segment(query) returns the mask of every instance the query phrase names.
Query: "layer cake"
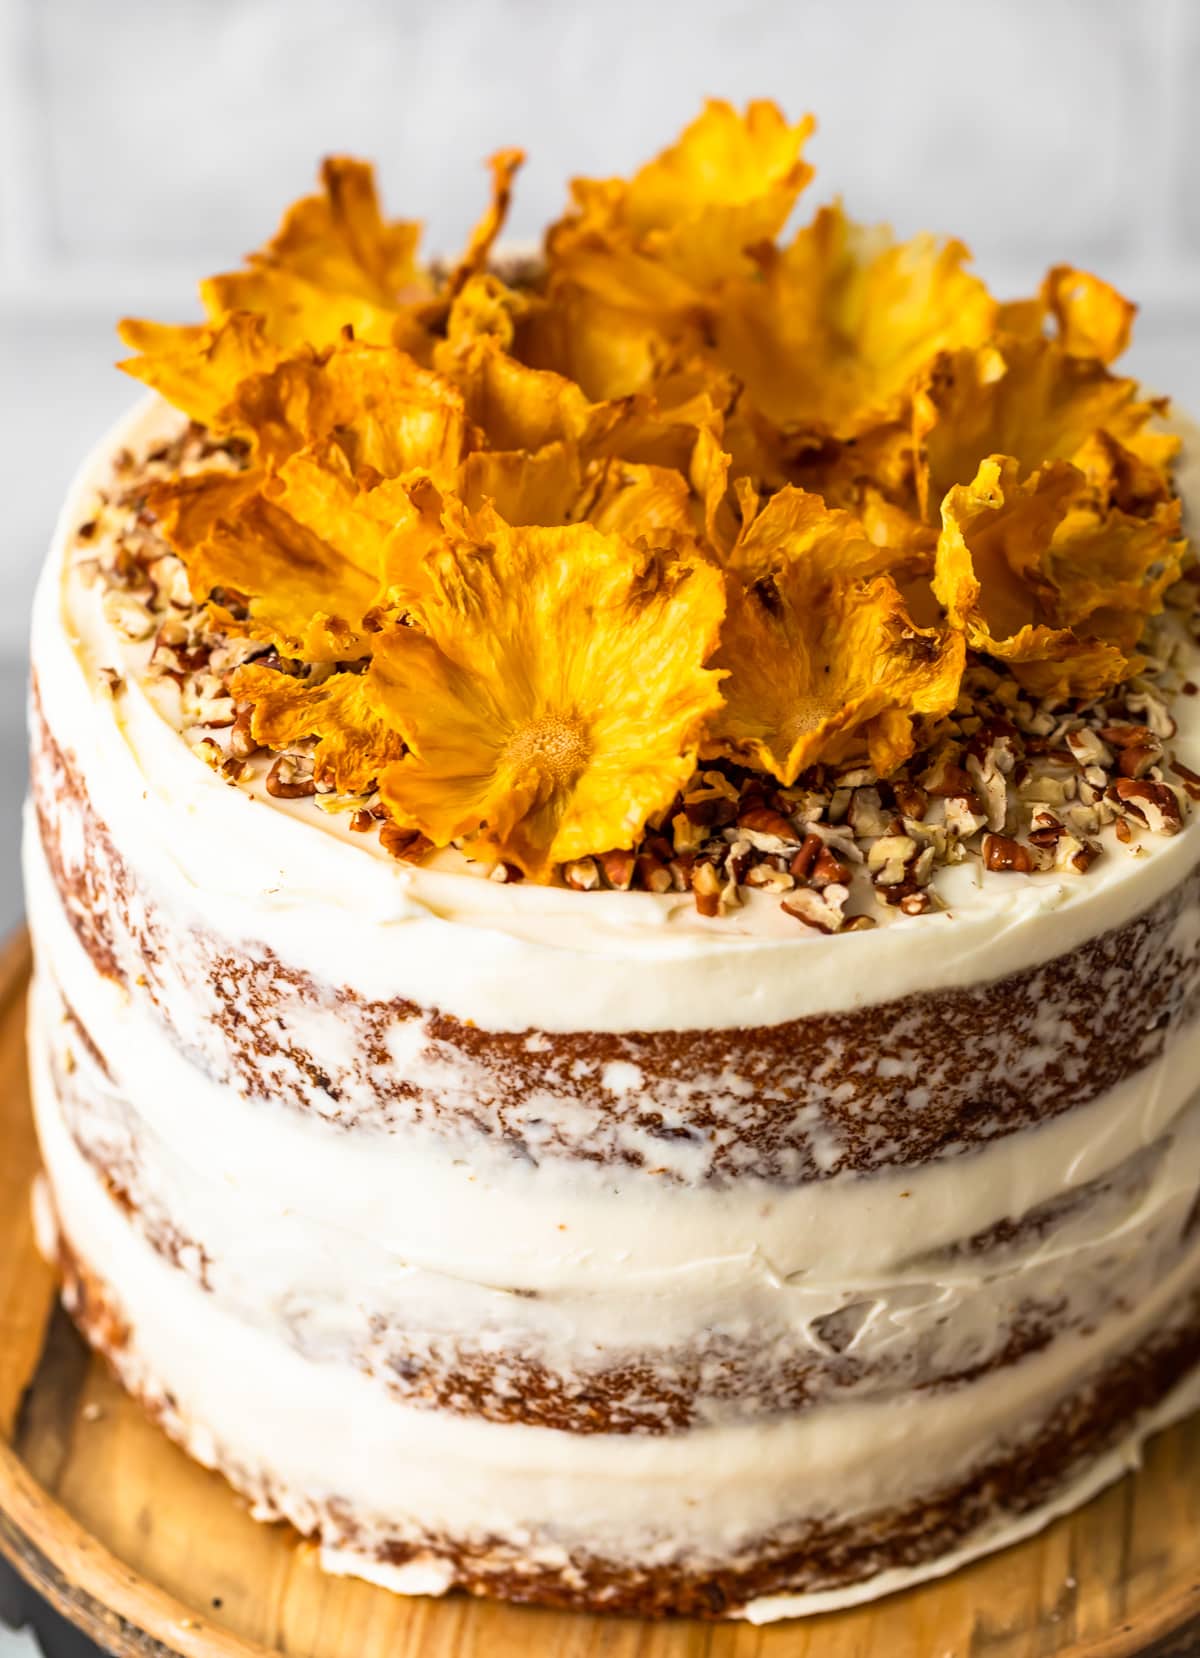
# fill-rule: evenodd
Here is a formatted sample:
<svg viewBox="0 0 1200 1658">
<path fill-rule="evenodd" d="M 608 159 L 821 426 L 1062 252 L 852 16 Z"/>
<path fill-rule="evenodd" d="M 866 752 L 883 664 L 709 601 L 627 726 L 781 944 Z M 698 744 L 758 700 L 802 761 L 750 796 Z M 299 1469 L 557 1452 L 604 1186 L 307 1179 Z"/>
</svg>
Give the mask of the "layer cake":
<svg viewBox="0 0 1200 1658">
<path fill-rule="evenodd" d="M 1036 1529 L 1125 1470 L 1147 1434 L 1193 1405 L 1200 1348 L 1200 1026 L 1200 696 L 1192 584 L 1178 524 L 1200 450 L 1106 367 L 1132 312 L 1096 278 L 1052 271 L 1038 300 L 997 306 L 951 244 L 861 239 L 827 208 L 785 249 L 763 249 L 805 181 L 805 125 L 717 104 L 630 184 L 584 182 L 536 265 L 492 255 L 518 158 L 495 159 L 495 202 L 458 265 L 420 270 L 358 163 L 336 162 L 247 270 L 206 284 L 207 325 L 127 327 L 153 395 L 101 444 L 70 494 L 35 604 L 26 888 L 38 964 L 29 1043 L 45 1175 L 37 1206 L 78 1325 L 170 1434 L 275 1519 L 317 1538 L 325 1565 L 416 1594 L 454 1589 L 571 1607 L 770 1619 L 852 1602 L 934 1574 Z M 849 367 L 796 321 L 815 289 L 830 312 L 866 293 Z M 874 338 L 896 294 L 921 313 L 887 353 Z M 714 181 L 702 158 L 733 135 L 749 176 Z M 475 757 L 487 720 L 502 727 L 485 780 Z M 495 622 L 487 607 L 529 602 L 537 623 Z"/>
</svg>

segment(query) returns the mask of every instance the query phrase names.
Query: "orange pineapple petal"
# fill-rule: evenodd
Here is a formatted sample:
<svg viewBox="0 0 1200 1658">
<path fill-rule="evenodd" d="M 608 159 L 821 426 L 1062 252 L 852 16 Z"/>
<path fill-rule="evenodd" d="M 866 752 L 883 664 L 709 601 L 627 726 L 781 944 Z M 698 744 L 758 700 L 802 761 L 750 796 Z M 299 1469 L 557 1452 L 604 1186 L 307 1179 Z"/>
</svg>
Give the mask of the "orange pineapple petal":
<svg viewBox="0 0 1200 1658">
<path fill-rule="evenodd" d="M 230 686 L 236 700 L 251 705 L 250 733 L 257 743 L 280 750 L 315 737 L 313 756 L 315 780 L 339 792 L 358 793 L 371 789 L 382 767 L 403 755 L 403 742 L 373 711 L 365 695 L 365 680 L 362 674 L 338 671 L 316 684 L 253 662 L 237 669 Z"/>
<path fill-rule="evenodd" d="M 1170 471 L 1180 440 L 1150 425 L 1163 404 L 1139 398 L 1136 382 L 1114 376 L 1098 361 L 1073 355 L 1055 341 L 1007 339 L 997 345 L 940 353 L 923 376 L 914 404 L 913 431 L 918 494 L 923 515 L 935 522 L 947 490 L 972 482 L 982 461 L 993 454 L 1013 456 L 1024 475 L 1051 460 L 1076 460 L 1101 430 L 1169 483 Z"/>
</svg>

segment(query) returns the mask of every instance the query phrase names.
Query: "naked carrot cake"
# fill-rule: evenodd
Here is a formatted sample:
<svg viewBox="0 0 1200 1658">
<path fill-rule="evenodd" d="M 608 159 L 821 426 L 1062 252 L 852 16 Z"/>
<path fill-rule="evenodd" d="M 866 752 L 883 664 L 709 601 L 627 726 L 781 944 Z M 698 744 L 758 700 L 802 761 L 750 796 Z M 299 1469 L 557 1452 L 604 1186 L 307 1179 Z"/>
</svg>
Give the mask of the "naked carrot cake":
<svg viewBox="0 0 1200 1658">
<path fill-rule="evenodd" d="M 1129 1467 L 1145 1437 L 1200 1399 L 1200 611 L 1183 521 L 1200 451 L 1160 400 L 1115 371 L 1135 308 L 1096 276 L 1057 266 L 1029 299 L 996 300 L 957 241 L 895 238 L 823 206 L 791 233 L 812 122 L 717 102 L 632 178 L 580 180 L 536 259 L 496 251 L 520 153 L 494 157 L 492 200 L 457 262 L 421 258 L 416 225 L 383 217 L 369 165 L 336 157 L 244 268 L 203 282 L 203 324 L 122 323 L 128 370 L 151 394 L 102 444 L 69 497 L 35 605 L 26 889 L 38 964 L 29 1043 L 45 1172 L 36 1205 L 73 1317 L 166 1431 L 254 1503 L 318 1541 L 326 1567 L 419 1594 L 455 1589 L 561 1606 L 770 1619 L 879 1595 L 1031 1532 Z"/>
</svg>

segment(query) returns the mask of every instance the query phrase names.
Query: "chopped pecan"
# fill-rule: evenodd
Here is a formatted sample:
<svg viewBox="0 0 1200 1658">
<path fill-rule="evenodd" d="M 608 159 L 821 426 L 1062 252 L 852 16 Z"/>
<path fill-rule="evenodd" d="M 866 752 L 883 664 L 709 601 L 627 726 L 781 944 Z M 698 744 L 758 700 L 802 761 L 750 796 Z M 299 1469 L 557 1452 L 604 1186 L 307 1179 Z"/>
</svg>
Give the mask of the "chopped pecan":
<svg viewBox="0 0 1200 1658">
<path fill-rule="evenodd" d="M 667 864 L 650 852 L 636 854 L 635 862 L 637 871 L 642 883 L 646 890 L 663 895 L 674 887 L 674 880 L 670 869 Z"/>
<path fill-rule="evenodd" d="M 811 868 L 809 875 L 810 884 L 819 890 L 832 884 L 844 884 L 848 879 L 849 871 L 829 847 L 823 844 Z"/>
<path fill-rule="evenodd" d="M 903 815 L 919 820 L 924 817 L 928 807 L 928 794 L 915 783 L 899 780 L 893 786 L 896 803 Z"/>
<path fill-rule="evenodd" d="M 867 865 L 877 886 L 888 886 L 897 885 L 904 880 L 908 864 L 915 858 L 918 850 L 915 840 L 907 835 L 886 835 L 875 841 L 867 853 Z"/>
<path fill-rule="evenodd" d="M 260 746 L 251 735 L 252 708 L 246 707 L 238 712 L 233 722 L 230 737 L 230 752 L 238 758 L 247 759 L 257 753 Z"/>
<path fill-rule="evenodd" d="M 891 824 L 891 814 L 884 810 L 880 793 L 877 788 L 866 786 L 854 790 L 847 813 L 847 820 L 857 837 L 864 838 L 886 834 Z"/>
<path fill-rule="evenodd" d="M 971 752 L 967 758 L 967 770 L 972 779 L 990 830 L 1002 831 L 1006 826 L 1008 785 L 1006 774 L 995 763 L 996 751 L 990 747 L 983 759 Z"/>
<path fill-rule="evenodd" d="M 987 824 L 986 814 L 982 810 L 977 796 L 972 792 L 968 794 L 946 795 L 944 809 L 946 827 L 960 839 L 967 840 Z"/>
<path fill-rule="evenodd" d="M 1138 779 L 1119 777 L 1110 787 L 1109 796 L 1117 799 L 1127 812 L 1154 832 L 1169 835 L 1177 833 L 1182 828 L 1182 812 L 1179 801 L 1173 789 L 1167 784 L 1144 778 Z"/>
<path fill-rule="evenodd" d="M 380 843 L 391 856 L 404 861 L 418 862 L 432 847 L 432 842 L 418 831 L 385 821 L 380 828 Z M 507 871 L 503 879 L 512 879 L 514 871 Z M 515 872 L 516 878 L 520 878 L 519 872 Z M 508 868 L 498 864 L 498 868 Z M 492 876 L 497 878 L 493 869 Z"/>
<path fill-rule="evenodd" d="M 632 851 L 614 850 L 600 855 L 599 863 L 609 886 L 617 890 L 628 890 L 632 883 L 636 868 L 636 859 Z"/>
<path fill-rule="evenodd" d="M 930 912 L 934 906 L 930 894 L 923 890 L 917 890 L 906 894 L 900 901 L 899 907 L 904 914 L 911 916 L 923 915 Z"/>
<path fill-rule="evenodd" d="M 788 914 L 816 930 L 826 933 L 836 933 L 842 928 L 844 907 L 849 897 L 848 888 L 832 884 L 819 893 L 812 888 L 799 888 L 782 901 L 781 908 Z"/>
<path fill-rule="evenodd" d="M 745 874 L 744 883 L 747 887 L 774 892 L 788 891 L 795 886 L 795 879 L 789 871 L 776 869 L 770 863 L 762 863 L 751 867 Z"/>
<path fill-rule="evenodd" d="M 1112 751 L 1097 732 L 1085 726 L 1067 733 L 1064 740 L 1072 756 L 1081 767 L 1099 766 L 1106 768 L 1112 765 L 1113 757 Z"/>
<path fill-rule="evenodd" d="M 821 836 L 810 831 L 805 837 L 789 866 L 791 874 L 798 880 L 806 880 L 814 866 L 817 859 L 823 851 L 825 844 Z"/>
<path fill-rule="evenodd" d="M 1140 746 L 1153 736 L 1147 726 L 1130 722 L 1113 722 L 1099 728 L 1099 736 L 1114 748 L 1121 749 L 1131 745 Z"/>
<path fill-rule="evenodd" d="M 982 849 L 985 866 L 992 871 L 1029 873 L 1034 869 L 1034 859 L 1030 849 L 1012 837 L 992 831 L 984 836 Z"/>
<path fill-rule="evenodd" d="M 691 879 L 696 908 L 701 915 L 708 917 L 715 917 L 720 913 L 722 884 L 717 870 L 713 864 L 706 862 L 699 862 L 693 867 Z"/>
<path fill-rule="evenodd" d="M 1181 778 L 1185 793 L 1193 800 L 1200 800 L 1200 775 L 1183 764 L 1173 757 L 1170 763 L 1170 769 Z"/>
<path fill-rule="evenodd" d="M 268 794 L 275 798 L 294 799 L 310 796 L 316 792 L 316 783 L 310 771 L 306 776 L 293 758 L 280 754 L 269 769 L 265 784 Z"/>
<path fill-rule="evenodd" d="M 674 815 L 671 822 L 673 848 L 676 853 L 695 853 L 710 836 L 710 826 L 692 818 L 685 810 Z"/>
<path fill-rule="evenodd" d="M 762 842 L 778 841 L 793 846 L 800 838 L 792 823 L 778 811 L 762 804 L 749 810 L 740 812 L 736 822 L 738 830 L 752 839 L 752 844 L 758 845 Z"/>
</svg>

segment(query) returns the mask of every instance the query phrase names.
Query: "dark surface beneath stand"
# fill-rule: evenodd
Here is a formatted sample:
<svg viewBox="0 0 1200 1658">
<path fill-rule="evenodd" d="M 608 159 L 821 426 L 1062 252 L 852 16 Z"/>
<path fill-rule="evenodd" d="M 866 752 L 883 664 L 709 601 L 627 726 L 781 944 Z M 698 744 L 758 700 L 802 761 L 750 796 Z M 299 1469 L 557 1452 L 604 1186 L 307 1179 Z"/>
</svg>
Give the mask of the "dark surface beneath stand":
<svg viewBox="0 0 1200 1658">
<path fill-rule="evenodd" d="M 39 1598 L 4 1560 L 0 1557 L 0 1624 L 16 1630 L 27 1629 L 32 1632 L 45 1658 L 106 1658 L 99 1648 L 63 1619 Z"/>
</svg>

